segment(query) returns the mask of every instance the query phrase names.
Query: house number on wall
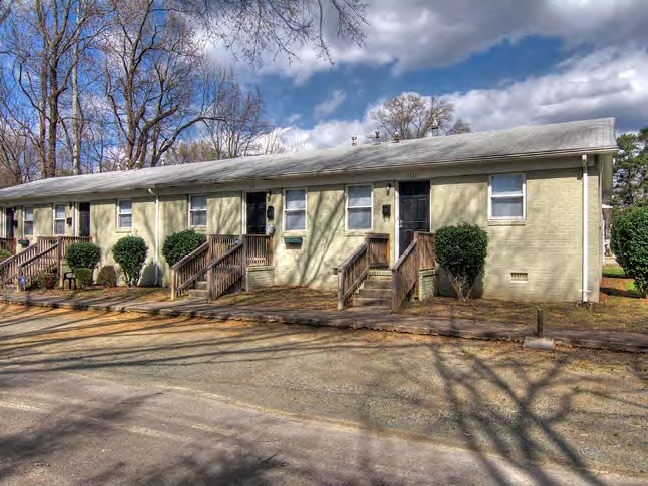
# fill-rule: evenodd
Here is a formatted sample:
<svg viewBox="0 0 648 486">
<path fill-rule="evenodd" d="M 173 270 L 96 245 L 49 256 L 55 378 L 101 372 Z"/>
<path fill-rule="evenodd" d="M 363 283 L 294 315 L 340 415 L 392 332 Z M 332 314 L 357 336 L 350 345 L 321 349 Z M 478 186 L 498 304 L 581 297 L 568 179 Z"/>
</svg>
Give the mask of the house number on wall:
<svg viewBox="0 0 648 486">
<path fill-rule="evenodd" d="M 415 174 L 416 173 L 407 173 L 406 176 L 408 179 L 414 179 L 416 177 Z"/>
</svg>

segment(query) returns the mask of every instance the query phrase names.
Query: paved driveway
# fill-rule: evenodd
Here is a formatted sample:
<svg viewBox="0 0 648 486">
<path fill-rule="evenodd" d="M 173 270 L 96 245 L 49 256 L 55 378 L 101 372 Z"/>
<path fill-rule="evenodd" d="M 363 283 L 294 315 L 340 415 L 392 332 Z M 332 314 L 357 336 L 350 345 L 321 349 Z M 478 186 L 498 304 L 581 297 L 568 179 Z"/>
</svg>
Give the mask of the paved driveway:
<svg viewBox="0 0 648 486">
<path fill-rule="evenodd" d="M 591 484 L 645 484 L 648 413 L 646 381 L 648 367 L 643 356 L 583 351 L 529 352 L 512 345 L 326 329 L 178 319 L 146 319 L 136 315 L 117 315 L 4 307 L 0 311 L 0 458 L 0 481 L 10 483 L 74 484 L 78 483 L 233 484 Z"/>
</svg>

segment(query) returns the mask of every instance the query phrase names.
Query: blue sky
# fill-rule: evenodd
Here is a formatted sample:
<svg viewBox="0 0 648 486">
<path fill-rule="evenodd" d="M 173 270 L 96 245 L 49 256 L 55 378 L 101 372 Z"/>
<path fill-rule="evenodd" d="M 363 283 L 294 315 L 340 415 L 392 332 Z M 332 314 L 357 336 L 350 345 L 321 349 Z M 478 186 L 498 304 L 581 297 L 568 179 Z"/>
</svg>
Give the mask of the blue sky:
<svg viewBox="0 0 648 486">
<path fill-rule="evenodd" d="M 281 127 L 283 143 L 302 149 L 348 144 L 352 134 L 362 137 L 377 128 L 369 113 L 382 101 L 405 91 L 444 98 L 456 105 L 456 115 L 468 121 L 475 130 L 495 129 L 521 125 L 607 116 L 616 116 L 618 131 L 637 130 L 648 123 L 645 108 L 648 102 L 648 0 L 417 0 L 367 0 L 369 8 L 366 42 L 361 46 L 350 45 L 332 35 L 327 36 L 334 63 L 318 58 L 310 46 L 298 47 L 296 60 L 268 58 L 263 67 L 253 72 L 243 66 L 238 68 L 245 78 L 260 85 L 266 102 L 266 115 Z M 325 26 L 328 32 L 334 31 L 332 22 Z"/>
</svg>

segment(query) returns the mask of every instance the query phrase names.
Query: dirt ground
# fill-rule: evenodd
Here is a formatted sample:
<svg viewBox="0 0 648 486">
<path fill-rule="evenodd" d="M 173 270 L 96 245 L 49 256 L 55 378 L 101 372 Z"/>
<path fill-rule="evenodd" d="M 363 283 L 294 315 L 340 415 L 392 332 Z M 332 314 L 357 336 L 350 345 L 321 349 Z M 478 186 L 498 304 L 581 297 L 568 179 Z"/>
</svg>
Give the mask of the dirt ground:
<svg viewBox="0 0 648 486">
<path fill-rule="evenodd" d="M 549 352 L 525 351 L 519 345 L 373 332 L 181 318 L 147 318 L 134 314 L 113 314 L 0 306 L 0 367 L 7 373 L 70 371 L 135 383 L 157 383 L 210 393 L 286 413 L 348 421 L 368 427 L 414 434 L 473 450 L 496 454 L 516 464 L 554 462 L 576 471 L 599 470 L 648 475 L 645 459 L 648 452 L 648 360 L 642 355 L 570 349 Z"/>
</svg>

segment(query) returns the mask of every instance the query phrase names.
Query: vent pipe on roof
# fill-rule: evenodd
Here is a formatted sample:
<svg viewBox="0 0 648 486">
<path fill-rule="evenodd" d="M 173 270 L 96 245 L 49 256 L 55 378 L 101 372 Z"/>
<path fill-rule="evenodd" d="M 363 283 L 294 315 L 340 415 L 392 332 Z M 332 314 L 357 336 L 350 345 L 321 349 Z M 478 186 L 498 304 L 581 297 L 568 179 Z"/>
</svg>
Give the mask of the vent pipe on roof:
<svg viewBox="0 0 648 486">
<path fill-rule="evenodd" d="M 351 139 L 351 145 L 352 147 L 357 146 L 357 136 L 352 136 Z"/>
<path fill-rule="evenodd" d="M 396 131 L 393 136 L 393 142 L 398 143 L 400 140 L 400 133 L 397 131 Z"/>
<path fill-rule="evenodd" d="M 374 144 L 379 144 L 380 142 L 380 132 L 379 130 L 375 130 Z"/>
</svg>

